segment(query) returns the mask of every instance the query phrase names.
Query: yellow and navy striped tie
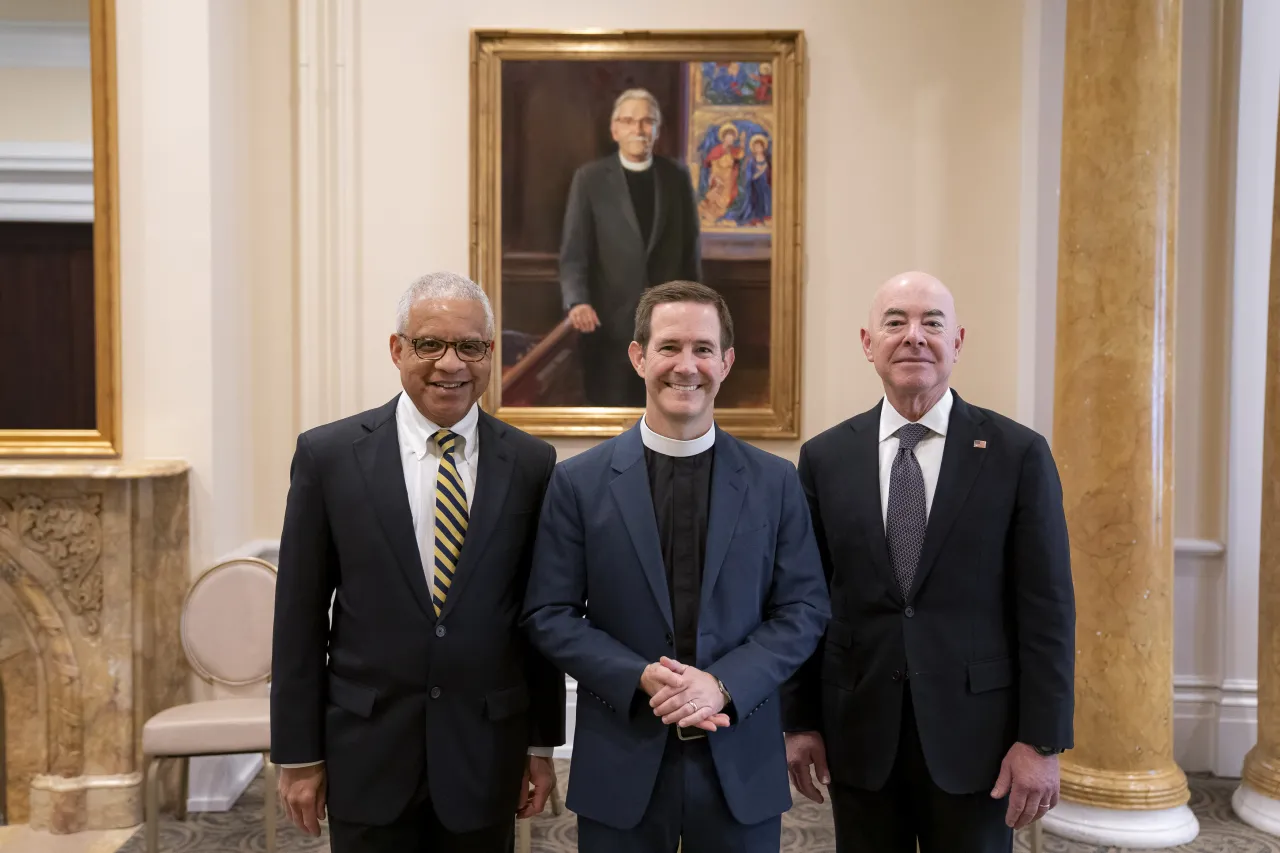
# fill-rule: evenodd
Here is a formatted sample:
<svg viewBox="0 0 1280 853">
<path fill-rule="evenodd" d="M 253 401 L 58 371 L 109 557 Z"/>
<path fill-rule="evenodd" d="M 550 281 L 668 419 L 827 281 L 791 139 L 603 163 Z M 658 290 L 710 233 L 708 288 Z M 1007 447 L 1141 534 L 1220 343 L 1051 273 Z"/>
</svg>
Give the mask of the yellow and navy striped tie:
<svg viewBox="0 0 1280 853">
<path fill-rule="evenodd" d="M 434 562 L 432 596 L 435 613 L 439 616 L 455 575 L 467 528 L 468 514 L 466 493 L 456 467 L 454 450 L 461 440 L 460 436 L 446 429 L 440 429 L 433 436 L 433 440 L 440 446 L 442 453 L 436 480 Z"/>
</svg>

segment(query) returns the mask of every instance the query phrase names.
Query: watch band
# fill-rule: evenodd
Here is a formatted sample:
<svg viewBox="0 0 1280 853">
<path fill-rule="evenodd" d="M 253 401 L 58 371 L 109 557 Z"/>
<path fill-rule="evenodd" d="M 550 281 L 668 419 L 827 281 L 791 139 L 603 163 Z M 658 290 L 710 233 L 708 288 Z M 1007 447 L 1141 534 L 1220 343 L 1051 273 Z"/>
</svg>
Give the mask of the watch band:
<svg viewBox="0 0 1280 853">
<path fill-rule="evenodd" d="M 721 680 L 717 678 L 716 682 L 721 693 L 725 700 L 725 706 L 732 704 L 732 697 L 731 695 Z"/>
<path fill-rule="evenodd" d="M 1054 747 L 1034 746 L 1035 751 L 1040 755 L 1045 757 L 1061 754 L 1064 750 Z"/>
</svg>

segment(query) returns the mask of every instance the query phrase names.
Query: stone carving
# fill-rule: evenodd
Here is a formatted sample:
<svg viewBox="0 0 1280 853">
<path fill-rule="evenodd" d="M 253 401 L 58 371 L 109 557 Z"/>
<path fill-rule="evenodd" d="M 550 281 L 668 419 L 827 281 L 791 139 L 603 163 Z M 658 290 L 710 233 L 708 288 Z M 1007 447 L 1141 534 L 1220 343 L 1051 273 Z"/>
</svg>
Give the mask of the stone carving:
<svg viewBox="0 0 1280 853">
<path fill-rule="evenodd" d="M 100 560 L 102 544 L 101 495 L 89 494 L 70 498 L 43 498 L 32 495 L 19 495 L 12 503 L 13 528 L 28 548 L 41 556 L 57 571 L 62 594 L 71 610 L 82 618 L 87 634 L 98 635 L 103 594 Z M 0 520 L 7 515 L 0 511 Z"/>
</svg>

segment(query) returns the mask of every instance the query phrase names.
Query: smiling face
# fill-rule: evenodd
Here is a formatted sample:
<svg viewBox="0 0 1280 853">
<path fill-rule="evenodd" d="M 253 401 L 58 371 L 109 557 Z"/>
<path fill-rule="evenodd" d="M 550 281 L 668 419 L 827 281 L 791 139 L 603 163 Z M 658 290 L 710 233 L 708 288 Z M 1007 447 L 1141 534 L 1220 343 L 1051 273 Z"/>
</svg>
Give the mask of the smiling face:
<svg viewBox="0 0 1280 853">
<path fill-rule="evenodd" d="M 649 158 L 658 135 L 659 127 L 658 119 L 652 106 L 647 100 L 640 98 L 633 98 L 625 101 L 618 107 L 617 112 L 611 123 L 611 133 L 624 157 L 633 162 L 642 162 Z"/>
<path fill-rule="evenodd" d="M 682 439 L 699 437 L 711 427 L 715 397 L 722 382 L 728 375 L 734 360 L 733 347 L 721 351 L 721 325 L 716 305 L 696 302 L 667 302 L 654 305 L 650 319 L 649 343 L 643 349 L 638 342 L 631 342 L 629 353 L 633 366 L 646 383 L 647 400 L 645 418 L 648 427 L 665 436 Z"/>
<path fill-rule="evenodd" d="M 404 390 L 424 416 L 440 427 L 450 427 L 462 419 L 487 388 L 492 366 L 492 350 L 479 361 L 465 362 L 459 359 L 455 347 L 450 346 L 438 360 L 424 360 L 416 354 L 411 340 L 430 338 L 442 341 L 487 341 L 485 308 L 479 301 L 467 299 L 421 299 L 411 307 L 405 335 L 393 334 L 390 339 L 391 358 L 399 370 Z"/>
<path fill-rule="evenodd" d="M 939 398 L 946 391 L 954 363 L 958 360 L 964 337 L 964 329 L 959 325 L 952 295 L 940 281 L 924 273 L 906 273 L 889 280 L 878 290 L 873 302 L 867 328 L 860 331 L 865 357 L 874 364 L 888 394 L 906 398 Z"/>
</svg>

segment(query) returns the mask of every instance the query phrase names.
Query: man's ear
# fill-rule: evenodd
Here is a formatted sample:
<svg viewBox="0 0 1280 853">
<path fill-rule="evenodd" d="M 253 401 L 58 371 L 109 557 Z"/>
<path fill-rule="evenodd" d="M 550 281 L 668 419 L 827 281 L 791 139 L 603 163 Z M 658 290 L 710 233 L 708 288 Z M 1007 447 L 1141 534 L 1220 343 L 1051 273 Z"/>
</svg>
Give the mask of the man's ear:
<svg viewBox="0 0 1280 853">
<path fill-rule="evenodd" d="M 628 354 L 633 367 L 638 375 L 644 377 L 644 349 L 637 341 L 632 341 L 628 348 Z"/>
</svg>

